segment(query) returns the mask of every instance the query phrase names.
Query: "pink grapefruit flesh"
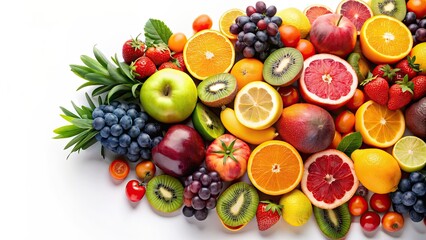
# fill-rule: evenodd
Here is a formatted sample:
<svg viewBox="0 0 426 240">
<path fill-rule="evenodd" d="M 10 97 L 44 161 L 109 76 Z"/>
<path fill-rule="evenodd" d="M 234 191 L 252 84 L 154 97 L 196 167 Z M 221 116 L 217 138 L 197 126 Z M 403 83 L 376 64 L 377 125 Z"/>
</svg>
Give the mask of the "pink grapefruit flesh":
<svg viewBox="0 0 426 240">
<path fill-rule="evenodd" d="M 304 167 L 304 174 L 301 181 L 302 190 L 309 199 L 313 205 L 323 209 L 332 209 L 337 207 L 348 201 L 355 193 L 359 185 L 359 182 L 355 174 L 353 163 L 351 159 L 342 152 L 335 149 L 329 149 L 311 155 L 305 162 Z"/>
<path fill-rule="evenodd" d="M 364 1 L 360 0 L 345 0 L 341 1 L 337 8 L 336 13 L 341 14 L 349 19 L 355 26 L 359 35 L 361 28 L 365 21 L 373 16 L 373 13 L 370 7 Z"/>
<path fill-rule="evenodd" d="M 319 4 L 314 4 L 305 8 L 303 12 L 307 17 L 312 26 L 312 24 L 317 17 L 323 15 L 330 13 L 333 13 L 331 9 L 327 6 Z"/>
</svg>

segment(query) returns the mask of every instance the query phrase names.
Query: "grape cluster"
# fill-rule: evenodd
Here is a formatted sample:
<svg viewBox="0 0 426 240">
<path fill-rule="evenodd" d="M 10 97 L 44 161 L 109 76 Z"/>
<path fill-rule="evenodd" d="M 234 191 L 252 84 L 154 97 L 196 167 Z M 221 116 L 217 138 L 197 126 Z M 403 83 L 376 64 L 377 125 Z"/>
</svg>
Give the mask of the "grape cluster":
<svg viewBox="0 0 426 240">
<path fill-rule="evenodd" d="M 410 219 L 414 222 L 421 222 L 426 215 L 426 182 L 425 177 L 422 173 L 418 172 L 413 172 L 407 177 L 401 179 L 398 186 L 398 190 L 390 194 L 393 205 L 394 210 L 399 213 L 404 214 L 409 214 Z"/>
<path fill-rule="evenodd" d="M 223 187 L 223 183 L 218 173 L 214 171 L 208 172 L 205 167 L 201 167 L 191 175 L 186 178 L 184 184 L 185 185 L 184 192 L 184 200 L 183 215 L 186 217 L 190 217 L 194 216 L 198 221 L 202 221 L 206 219 L 208 215 L 208 210 L 215 209 L 217 199 Z"/>
<path fill-rule="evenodd" d="M 277 9 L 274 5 L 267 7 L 263 1 L 259 1 L 253 6 L 248 6 L 246 9 L 246 15 L 237 17 L 234 23 L 230 27 L 230 32 L 238 36 L 238 38 L 235 44 L 235 49 L 243 54 L 244 57 L 249 58 L 257 58 L 264 61 L 271 52 L 283 46 L 278 29 L 282 23 L 282 19 L 278 16 L 275 16 Z"/>
<path fill-rule="evenodd" d="M 141 158 L 147 160 L 151 159 L 151 149 L 159 143 L 163 138 L 163 128 L 161 124 L 149 117 L 148 114 L 140 109 L 139 105 L 130 103 L 130 104 L 115 101 L 107 105 L 101 105 L 93 110 L 92 114 L 93 120 L 92 127 L 99 132 L 96 136 L 96 140 L 100 142 L 105 148 L 113 152 L 127 157 L 128 161 L 135 162 Z"/>
<path fill-rule="evenodd" d="M 416 14 L 413 12 L 407 12 L 403 22 L 409 29 L 413 36 L 413 40 L 414 44 L 415 45 L 419 43 L 426 42 L 426 18 L 418 19 L 416 18 Z"/>
</svg>

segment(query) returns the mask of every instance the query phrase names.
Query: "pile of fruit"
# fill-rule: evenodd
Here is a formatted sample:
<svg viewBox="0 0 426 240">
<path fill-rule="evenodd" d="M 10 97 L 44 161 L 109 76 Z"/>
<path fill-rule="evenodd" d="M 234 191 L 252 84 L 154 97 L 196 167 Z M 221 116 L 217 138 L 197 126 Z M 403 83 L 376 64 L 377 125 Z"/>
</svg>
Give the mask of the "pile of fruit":
<svg viewBox="0 0 426 240">
<path fill-rule="evenodd" d="M 70 124 L 54 129 L 55 139 L 72 138 L 65 148 L 75 152 L 99 145 L 103 157 L 108 150 L 114 157 L 108 168 L 112 178 L 123 182 L 134 167 L 137 178 L 127 181 L 125 192 L 130 202 L 139 202 L 144 196 L 155 210 L 166 213 L 181 211 L 184 216 L 204 221 L 211 211 L 215 211 L 224 227 L 232 231 L 240 230 L 255 218 L 260 231 L 268 230 L 282 218 L 291 226 L 303 226 L 313 215 L 318 227 L 327 238 L 338 239 L 345 237 L 357 217 L 364 231 L 375 231 L 380 225 L 388 232 L 400 231 L 407 220 L 426 223 L 426 185 L 425 176 L 426 154 L 426 0 L 373 0 L 368 3 L 360 0 L 342 0 L 335 10 L 323 5 L 308 6 L 303 11 L 296 8 L 278 8 L 260 1 L 244 9 L 230 9 L 220 16 L 218 30 L 212 29 L 213 21 L 206 13 L 193 20 L 194 35 L 188 37 L 180 32 L 173 32 L 162 20 L 150 19 L 145 23 L 143 35 L 123 42 L 121 56 L 107 57 L 95 47 L 93 51 L 94 57 L 81 56 L 82 65 L 70 65 L 72 71 L 84 81 L 78 90 L 90 88 L 91 94 L 86 93 L 87 106 L 73 105 L 73 111 L 62 107 L 62 117 Z"/>
</svg>

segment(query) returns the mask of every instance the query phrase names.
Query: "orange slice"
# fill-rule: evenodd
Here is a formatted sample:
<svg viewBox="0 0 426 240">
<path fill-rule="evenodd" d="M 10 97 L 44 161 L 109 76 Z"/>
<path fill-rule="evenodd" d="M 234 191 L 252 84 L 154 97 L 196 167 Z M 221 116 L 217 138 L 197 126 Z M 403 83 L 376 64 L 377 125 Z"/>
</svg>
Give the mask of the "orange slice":
<svg viewBox="0 0 426 240">
<path fill-rule="evenodd" d="M 235 53 L 233 44 L 227 37 L 218 31 L 212 30 L 203 30 L 193 35 L 187 42 L 183 52 L 185 64 L 189 73 L 194 77 L 200 80 L 203 80 L 210 76 L 221 73 L 229 72 L 233 65 L 235 60 Z"/>
<path fill-rule="evenodd" d="M 355 129 L 361 133 L 364 143 L 379 148 L 386 148 L 393 145 L 403 136 L 405 129 L 405 122 L 403 113 L 400 110 L 392 111 L 385 106 L 378 104 L 371 100 L 369 100 L 359 107 L 355 115 L 356 119 L 355 124 Z"/>
<path fill-rule="evenodd" d="M 235 20 L 237 17 L 245 15 L 245 12 L 239 9 L 234 8 L 227 11 L 222 14 L 219 20 L 219 28 L 220 32 L 230 39 L 233 40 L 237 39 L 237 35 L 231 33 L 230 31 L 230 27 L 234 22 L 235 24 Z"/>
<path fill-rule="evenodd" d="M 376 15 L 365 21 L 360 32 L 360 42 L 363 55 L 373 62 L 377 64 L 385 63 L 390 64 L 394 63 L 406 57 L 411 51 L 413 44 L 413 39 L 410 30 L 400 21 L 395 18 L 384 15 Z"/>
<path fill-rule="evenodd" d="M 252 152 L 249 159 L 247 171 L 249 179 L 258 190 L 266 194 L 277 196 L 289 192 L 298 186 L 302 178 L 303 172 L 303 162 L 301 157 L 297 150 L 293 146 L 286 142 L 278 140 L 270 140 L 258 145 Z"/>
</svg>

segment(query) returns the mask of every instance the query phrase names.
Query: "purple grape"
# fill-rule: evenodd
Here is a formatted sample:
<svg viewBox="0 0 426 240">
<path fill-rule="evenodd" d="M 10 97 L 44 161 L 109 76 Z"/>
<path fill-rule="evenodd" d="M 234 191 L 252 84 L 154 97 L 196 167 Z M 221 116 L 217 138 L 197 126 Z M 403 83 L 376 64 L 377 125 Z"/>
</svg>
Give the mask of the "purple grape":
<svg viewBox="0 0 426 240">
<path fill-rule="evenodd" d="M 369 191 L 366 187 L 360 184 L 359 185 L 356 191 L 356 195 L 359 195 L 365 198 L 367 198 Z"/>
<path fill-rule="evenodd" d="M 194 181 L 198 181 L 203 173 L 199 172 L 200 171 L 195 171 L 192 175 Z"/>
<path fill-rule="evenodd" d="M 255 52 L 256 53 L 254 48 L 249 46 L 248 46 L 244 48 L 243 51 L 243 56 L 246 58 L 251 58 L 255 56 Z"/>
<path fill-rule="evenodd" d="M 211 178 L 213 182 L 216 182 L 221 180 L 219 174 L 215 171 L 210 172 L 208 173 Z"/>
<path fill-rule="evenodd" d="M 194 217 L 199 221 L 202 221 L 206 219 L 208 215 L 208 210 L 206 209 L 201 209 L 203 210 L 199 210 L 195 211 Z"/>
<path fill-rule="evenodd" d="M 420 27 L 416 24 L 414 23 L 413 23 L 409 25 L 408 28 L 412 34 L 415 34 L 417 29 Z"/>
<path fill-rule="evenodd" d="M 264 18 L 265 17 L 261 14 L 259 13 L 255 13 L 250 16 L 250 21 L 256 24 L 258 24 L 256 23 Z"/>
<path fill-rule="evenodd" d="M 208 189 L 210 188 L 204 187 L 203 187 L 199 190 L 198 195 L 202 200 L 208 200 L 210 198 L 211 194 L 210 190 Z"/>
<path fill-rule="evenodd" d="M 257 39 L 263 42 L 266 42 L 268 38 L 268 36 L 266 32 L 267 31 L 257 31 L 256 33 L 256 37 L 259 38 Z"/>
<path fill-rule="evenodd" d="M 243 29 L 244 33 L 253 33 L 255 32 L 257 27 L 255 23 L 251 22 L 246 22 L 248 23 L 244 24 Z"/>
<path fill-rule="evenodd" d="M 280 26 L 282 25 L 282 21 L 281 17 L 277 16 L 274 16 L 270 18 L 271 22 L 272 22 L 276 24 L 278 25 L 276 26 Z"/>
<path fill-rule="evenodd" d="M 190 186 L 186 186 L 184 189 L 184 194 L 182 195 L 186 198 L 191 199 L 195 194 L 191 191 Z"/>
<path fill-rule="evenodd" d="M 418 28 L 416 31 L 415 36 L 417 41 L 420 42 L 426 42 L 426 29 L 424 28 Z"/>
<path fill-rule="evenodd" d="M 257 13 L 261 13 L 262 14 L 266 12 L 266 6 L 265 2 L 261 1 L 257 1 L 259 2 L 256 2 L 255 6 L 256 10 Z"/>
<path fill-rule="evenodd" d="M 253 13 L 256 13 L 256 8 L 253 6 L 248 6 L 246 9 L 246 15 L 250 17 Z"/>
<path fill-rule="evenodd" d="M 243 41 L 237 40 L 239 41 L 236 41 L 235 45 L 235 49 L 240 52 L 244 51 L 242 50 L 247 46 Z"/>
<path fill-rule="evenodd" d="M 206 203 L 206 207 L 208 210 L 213 209 L 216 207 L 216 199 L 214 198 L 209 198 Z"/>
<path fill-rule="evenodd" d="M 422 28 L 426 28 L 426 18 L 424 18 L 420 20 L 418 24 L 419 27 Z"/>
<path fill-rule="evenodd" d="M 407 12 L 405 17 L 403 21 L 406 26 L 407 24 L 407 26 L 413 23 L 416 23 L 416 14 L 413 12 Z"/>
<path fill-rule="evenodd" d="M 250 22 L 250 18 L 247 16 L 240 16 L 236 18 L 236 23 L 238 26 L 242 28 L 246 23 Z"/>
<path fill-rule="evenodd" d="M 245 34 L 243 31 L 240 31 L 237 36 L 237 40 L 241 42 L 243 41 L 243 38 Z"/>
<path fill-rule="evenodd" d="M 269 36 L 276 36 L 278 32 L 278 28 L 277 24 L 276 24 L 272 22 L 268 23 L 266 30 Z"/>
<path fill-rule="evenodd" d="M 195 193 L 193 194 L 199 193 L 197 192 L 201 189 L 202 185 L 200 181 L 196 180 L 195 180 L 189 185 L 191 192 Z"/>
<path fill-rule="evenodd" d="M 182 210 L 183 215 L 186 217 L 192 217 L 194 215 L 195 211 L 192 207 L 190 207 L 184 206 Z"/>
<path fill-rule="evenodd" d="M 271 5 L 272 6 L 267 7 L 265 11 L 265 15 L 269 17 L 273 17 L 276 13 L 277 12 L 277 8 L 275 6 Z"/>
<path fill-rule="evenodd" d="M 219 183 L 217 182 L 212 182 L 209 187 L 211 194 L 215 195 L 219 193 L 220 193 L 221 189 L 221 187 Z"/>
<path fill-rule="evenodd" d="M 257 39 L 255 34 L 251 32 L 248 33 L 247 32 L 243 38 L 244 43 L 248 46 L 251 46 L 255 44 L 253 43 L 255 43 Z"/>
<path fill-rule="evenodd" d="M 192 183 L 193 179 L 192 175 L 189 175 L 185 180 L 184 184 L 186 185 L 184 186 L 188 186 Z"/>
<path fill-rule="evenodd" d="M 205 187 L 209 186 L 212 181 L 210 176 L 206 173 L 205 173 L 201 175 L 200 180 L 203 186 L 207 186 Z"/>
<path fill-rule="evenodd" d="M 235 23 L 231 25 L 229 30 L 231 30 L 229 31 L 233 34 L 238 34 L 240 31 L 241 30 L 239 26 Z"/>
<path fill-rule="evenodd" d="M 191 203 L 192 207 L 196 210 L 200 210 L 205 208 L 206 206 L 206 201 L 202 200 L 199 196 L 194 196 L 191 201 Z"/>
<path fill-rule="evenodd" d="M 256 51 L 256 52 L 260 53 L 265 51 L 266 49 L 266 43 L 264 43 L 260 41 L 256 41 L 254 45 L 254 47 Z"/>
<path fill-rule="evenodd" d="M 267 25 L 266 21 L 262 19 L 263 20 L 259 20 L 256 25 L 258 30 L 259 31 L 266 30 L 267 26 Z"/>
<path fill-rule="evenodd" d="M 278 46 L 281 41 L 280 39 L 275 37 L 276 36 L 269 36 L 268 38 L 268 42 L 273 45 Z"/>
</svg>

